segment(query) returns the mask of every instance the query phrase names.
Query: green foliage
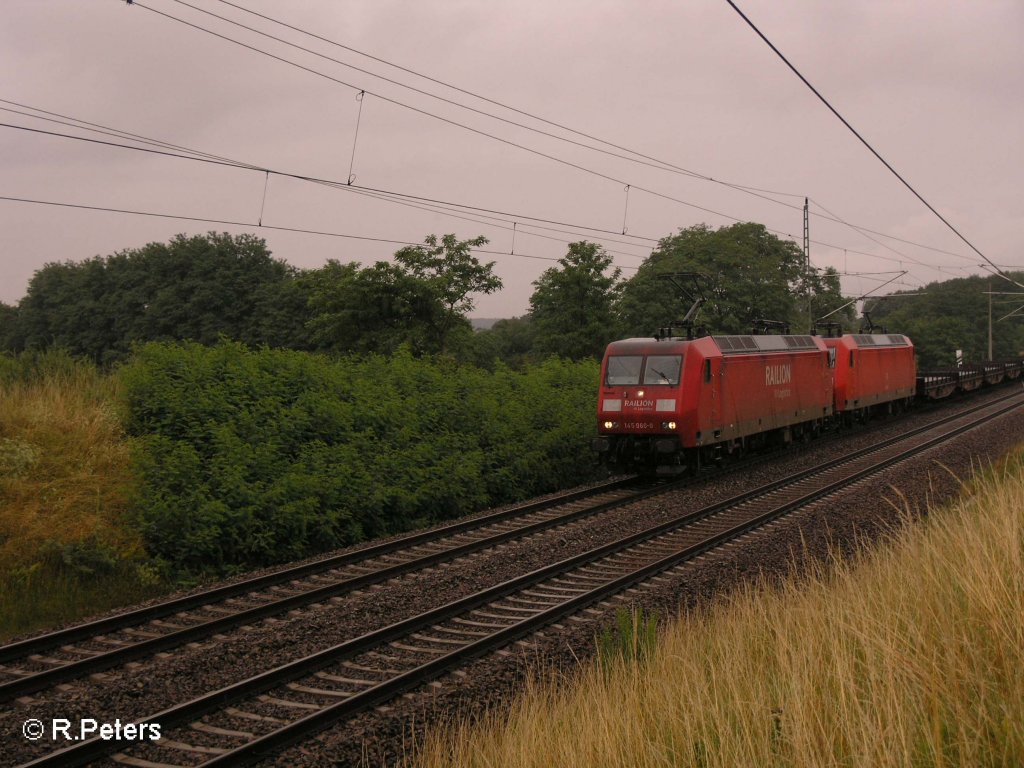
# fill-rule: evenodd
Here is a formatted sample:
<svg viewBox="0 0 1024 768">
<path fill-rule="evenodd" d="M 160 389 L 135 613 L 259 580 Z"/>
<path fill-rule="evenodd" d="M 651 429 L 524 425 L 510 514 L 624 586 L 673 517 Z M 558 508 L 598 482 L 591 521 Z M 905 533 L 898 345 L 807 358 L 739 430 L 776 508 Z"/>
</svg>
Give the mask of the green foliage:
<svg viewBox="0 0 1024 768">
<path fill-rule="evenodd" d="M 616 622 L 614 626 L 603 629 L 596 639 L 599 664 L 605 669 L 610 669 L 615 663 L 643 663 L 653 654 L 657 643 L 657 614 L 646 615 L 641 608 L 635 607 L 629 609 L 621 607 L 616 610 Z"/>
<path fill-rule="evenodd" d="M 472 358 L 472 332 L 465 315 L 473 308 L 472 293 L 491 293 L 501 288 L 501 282 L 493 273 L 493 263 L 481 264 L 469 251 L 487 242 L 484 237 L 458 242 L 453 235 L 446 235 L 440 240 L 432 234 L 425 239 L 425 245 L 404 248 L 395 253 L 395 263 L 380 261 L 365 268 L 354 262 L 344 264 L 331 260 L 323 268 L 304 273 L 300 280 L 307 292 L 310 317 L 307 323 L 310 348 L 335 353 L 390 353 L 405 345 L 416 355 L 455 351 Z"/>
<path fill-rule="evenodd" d="M 907 334 L 914 343 L 919 365 L 926 368 L 955 366 L 955 350 L 962 350 L 966 361 L 988 360 L 988 291 L 1019 292 L 1013 284 L 1001 280 L 983 277 L 969 277 L 930 284 L 915 293 L 920 295 L 901 297 L 896 293 L 893 298 L 877 303 L 869 310 L 873 321 L 886 327 L 889 332 Z M 993 296 L 993 359 L 1017 358 L 1024 353 L 1024 327 L 1019 316 L 999 320 L 1024 303 L 1024 297 Z M 1024 283 L 1024 273 L 1015 273 L 1014 278 Z"/>
<path fill-rule="evenodd" d="M 379 352 L 389 354 L 405 344 L 418 354 L 426 352 L 432 345 L 429 329 L 434 317 L 441 312 L 426 283 L 408 274 L 401 266 L 380 261 L 363 269 L 355 262 L 344 264 L 331 260 L 323 268 L 306 273 L 303 279 L 308 286 L 311 317 L 307 324 L 313 349 L 339 354 Z"/>
<path fill-rule="evenodd" d="M 91 362 L 76 357 L 63 348 L 54 347 L 44 350 L 30 350 L 18 354 L 0 353 L 0 385 L 40 383 L 54 381 L 63 382 L 96 375 L 96 368 Z"/>
<path fill-rule="evenodd" d="M 405 348 L 390 356 L 331 358 L 285 350 L 254 350 L 224 340 L 216 346 L 152 344 L 139 348 L 134 359 L 119 372 L 125 391 L 125 424 L 135 443 L 136 505 L 148 547 L 175 575 L 217 573 L 283 561 L 559 488 L 592 477 L 596 468 L 585 447 L 593 432 L 593 389 L 598 373 L 595 362 L 574 364 L 554 359 L 519 374 L 501 366 L 493 372 L 443 359 L 416 358 Z"/>
<path fill-rule="evenodd" d="M 815 322 L 827 316 L 827 321 L 839 323 L 845 331 L 855 331 L 855 310 L 850 298 L 842 294 L 839 274 L 832 266 L 822 270 L 814 270 L 809 276 L 805 273 L 803 285 L 799 295 L 803 297 L 798 302 L 797 315 L 790 315 L 790 321 L 795 332 L 802 332 L 807 330 L 806 298 L 808 285 L 811 293 L 811 313 Z"/>
<path fill-rule="evenodd" d="M 718 333 L 748 333 L 754 318 L 789 322 L 795 332 L 808 330 L 807 287 L 812 289 L 812 314 L 816 319 L 842 304 L 837 275 L 833 272 L 811 275 L 806 274 L 802 252 L 795 243 L 777 238 L 759 224 L 739 223 L 713 230 L 705 225 L 694 226 L 662 239 L 634 277 L 624 284 L 618 309 L 622 324 L 622 335 L 647 335 L 677 319 L 688 309 L 657 275 L 678 272 L 699 272 L 707 277 L 703 284 L 707 300 L 697 322 Z"/>
<path fill-rule="evenodd" d="M 459 359 L 466 359 L 482 367 L 492 368 L 497 360 L 514 369 L 521 369 L 534 358 L 533 352 L 535 335 L 531 317 L 527 316 L 499 320 L 493 324 L 491 328 L 475 332 L 471 338 L 471 342 L 462 353 Z"/>
<path fill-rule="evenodd" d="M 180 340 L 211 344 L 223 336 L 249 344 L 338 353 L 389 353 L 406 344 L 416 355 L 452 352 L 471 358 L 474 345 L 466 315 L 474 306 L 472 294 L 499 291 L 502 282 L 493 272 L 493 262 L 482 265 L 470 251 L 488 242 L 482 237 L 459 242 L 454 235 L 428 236 L 422 245 L 399 249 L 393 263 L 382 261 L 365 268 L 355 262 L 344 264 L 332 260 L 319 270 L 299 271 L 272 257 L 263 240 L 247 234 L 236 236 L 211 232 L 204 236 L 179 235 L 172 240 L 80 262 L 49 263 L 35 273 L 18 307 L 0 304 L 0 352 L 61 347 L 105 365 L 126 360 L 134 343 Z"/>
<path fill-rule="evenodd" d="M 619 268 L 611 270 L 612 258 L 598 245 L 586 242 L 577 242 L 569 245 L 568 254 L 558 261 L 559 266 L 546 270 L 534 284 L 535 290 L 530 300 L 531 316 L 537 353 L 541 355 L 554 354 L 572 359 L 601 358 L 607 344 L 615 339 L 613 307 L 618 295 Z"/>
<path fill-rule="evenodd" d="M 19 351 L 23 345 L 20 328 L 18 308 L 0 302 L 0 351 Z"/>
<path fill-rule="evenodd" d="M 529 318 L 514 319 L 475 335 L 465 316 L 474 308 L 474 294 L 490 294 L 502 288 L 491 263 L 481 263 L 471 252 L 488 242 L 482 237 L 459 241 L 454 234 L 426 236 L 424 244 L 400 249 L 392 261 L 366 265 L 333 261 L 315 270 L 297 270 L 272 257 L 262 240 L 251 235 L 179 235 L 171 240 L 84 261 L 47 264 L 34 275 L 27 294 L 15 308 L 0 304 L 0 350 L 47 349 L 58 346 L 106 365 L 125 360 L 136 342 L 183 340 L 211 344 L 223 336 L 250 344 L 338 354 L 392 353 L 404 344 L 416 355 L 446 354 L 489 367 L 498 359 L 516 368 L 553 354 L 572 359 L 600 356 L 608 341 L 624 335 L 648 334 L 679 316 L 679 299 L 655 276 L 663 272 L 699 271 L 709 275 L 709 299 L 701 321 L 717 332 L 746 331 L 752 318 L 791 320 L 795 330 L 807 325 L 806 291 L 812 292 L 815 318 L 843 303 L 836 273 L 806 273 L 799 249 L 751 223 L 714 230 L 701 225 L 664 238 L 634 278 L 622 284 L 608 254 L 597 244 L 572 242 L 565 257 L 536 281 Z"/>
<path fill-rule="evenodd" d="M 125 359 L 134 341 L 187 339 L 212 344 L 221 334 L 252 343 L 262 343 L 261 331 L 279 335 L 290 326 L 281 317 L 282 298 L 274 288 L 294 279 L 293 269 L 272 258 L 263 240 L 247 234 L 236 236 L 212 233 L 202 236 L 177 236 L 168 244 L 157 243 L 78 263 L 50 263 L 35 273 L 17 310 L 18 348 L 43 349 L 58 345 L 103 364 Z M 292 314 L 305 301 L 291 302 Z M 304 318 L 295 318 L 291 324 L 301 326 Z"/>
<path fill-rule="evenodd" d="M 502 288 L 502 282 L 493 272 L 494 261 L 483 265 L 471 253 L 471 249 L 483 246 L 489 241 L 483 236 L 459 242 L 454 234 L 446 234 L 439 241 L 436 235 L 426 237 L 423 245 L 404 248 L 395 253 L 395 261 L 407 270 L 409 275 L 422 283 L 437 304 L 439 310 L 429 315 L 426 323 L 433 351 L 446 352 L 449 334 L 460 321 L 465 322 L 465 315 L 474 308 L 473 293 L 491 294 Z"/>
</svg>

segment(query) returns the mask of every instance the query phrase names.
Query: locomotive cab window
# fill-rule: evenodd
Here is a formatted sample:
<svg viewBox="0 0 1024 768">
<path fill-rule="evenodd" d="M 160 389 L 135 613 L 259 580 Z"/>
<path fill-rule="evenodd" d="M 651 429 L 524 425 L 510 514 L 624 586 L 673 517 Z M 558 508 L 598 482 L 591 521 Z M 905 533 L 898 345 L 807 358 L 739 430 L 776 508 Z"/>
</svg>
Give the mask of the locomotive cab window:
<svg viewBox="0 0 1024 768">
<path fill-rule="evenodd" d="M 711 360 L 707 358 L 704 362 L 703 375 L 705 384 L 711 382 Z"/>
<path fill-rule="evenodd" d="M 652 355 L 647 357 L 643 380 L 643 385 L 678 385 L 680 377 L 680 371 L 682 363 L 682 356 L 676 355 Z"/>
<path fill-rule="evenodd" d="M 608 360 L 605 382 L 606 386 L 621 386 L 636 385 L 640 383 L 640 376 L 643 360 L 643 356 L 610 356 Z"/>
</svg>

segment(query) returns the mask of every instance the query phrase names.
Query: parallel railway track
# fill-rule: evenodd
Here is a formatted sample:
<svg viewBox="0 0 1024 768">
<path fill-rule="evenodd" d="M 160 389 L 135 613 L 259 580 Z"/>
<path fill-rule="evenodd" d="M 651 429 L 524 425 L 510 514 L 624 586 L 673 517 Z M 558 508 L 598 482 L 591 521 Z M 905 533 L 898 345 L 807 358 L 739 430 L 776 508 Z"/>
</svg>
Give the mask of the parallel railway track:
<svg viewBox="0 0 1024 768">
<path fill-rule="evenodd" d="M 657 485 L 639 483 L 633 477 L 464 521 L 320 560 L 0 647 L 0 702 L 5 701 L 148 655 L 200 640 L 233 628 L 348 593 L 516 539 L 602 513 L 662 491 Z"/>
<path fill-rule="evenodd" d="M 461 667 L 468 661 L 488 653 L 752 531 L 900 461 L 913 456 L 1021 406 L 1024 396 L 1014 394 L 804 471 L 527 574 L 159 712 L 139 722 L 161 724 L 163 737 L 159 742 L 131 746 L 98 739 L 84 741 L 31 762 L 29 766 L 81 765 L 109 754 L 118 764 L 138 766 L 249 764 L 333 724 Z"/>
<path fill-rule="evenodd" d="M 127 612 L 0 646 L 0 703 L 163 652 L 277 615 L 339 597 L 376 584 L 589 517 L 594 517 L 622 506 L 704 479 L 687 478 L 673 483 L 642 483 L 636 478 L 626 478 L 591 488 L 560 495 L 401 537 L 350 552 L 288 568 Z M 730 467 L 728 471 L 737 472 L 771 459 L 769 454 Z"/>
</svg>

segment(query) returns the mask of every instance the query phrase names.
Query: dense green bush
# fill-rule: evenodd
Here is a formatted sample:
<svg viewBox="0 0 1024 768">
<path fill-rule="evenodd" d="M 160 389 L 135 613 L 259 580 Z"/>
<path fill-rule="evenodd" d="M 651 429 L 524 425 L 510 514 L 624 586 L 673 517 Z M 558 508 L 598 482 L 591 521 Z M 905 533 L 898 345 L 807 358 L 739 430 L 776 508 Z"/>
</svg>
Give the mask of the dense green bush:
<svg viewBox="0 0 1024 768">
<path fill-rule="evenodd" d="M 333 358 L 286 350 L 252 349 L 226 340 L 215 346 L 163 343 L 144 345 L 120 372 L 126 399 L 125 423 L 135 442 L 136 506 L 150 550 L 177 574 L 219 573 L 291 559 L 577 483 L 595 475 L 595 461 L 586 448 L 594 430 L 595 362 L 570 363 L 554 359 L 520 373 L 500 367 L 492 372 L 446 360 L 417 359 L 402 351 L 389 357 Z"/>
</svg>

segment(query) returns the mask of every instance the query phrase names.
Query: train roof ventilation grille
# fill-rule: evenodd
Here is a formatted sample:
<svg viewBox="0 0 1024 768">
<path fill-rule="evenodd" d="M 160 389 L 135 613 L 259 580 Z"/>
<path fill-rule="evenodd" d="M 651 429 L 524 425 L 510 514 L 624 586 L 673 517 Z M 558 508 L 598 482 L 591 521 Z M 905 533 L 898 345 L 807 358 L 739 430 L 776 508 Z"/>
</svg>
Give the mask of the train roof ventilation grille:
<svg viewBox="0 0 1024 768">
<path fill-rule="evenodd" d="M 750 336 L 714 336 L 713 338 L 722 352 L 737 352 L 758 351 L 759 347 L 754 338 Z"/>
<path fill-rule="evenodd" d="M 888 334 L 884 335 L 880 334 L 854 334 L 853 338 L 859 347 L 880 346 L 909 346 L 905 336 L 898 334 Z"/>
<path fill-rule="evenodd" d="M 795 335 L 793 336 L 787 336 L 783 337 L 786 341 L 787 346 L 794 349 L 813 349 L 817 347 L 811 335 Z"/>
<path fill-rule="evenodd" d="M 724 353 L 737 353 L 767 351 L 816 350 L 817 346 L 812 336 L 808 335 L 796 336 L 789 335 L 783 336 L 779 335 L 745 336 L 717 336 L 713 337 L 719 348 Z"/>
</svg>

